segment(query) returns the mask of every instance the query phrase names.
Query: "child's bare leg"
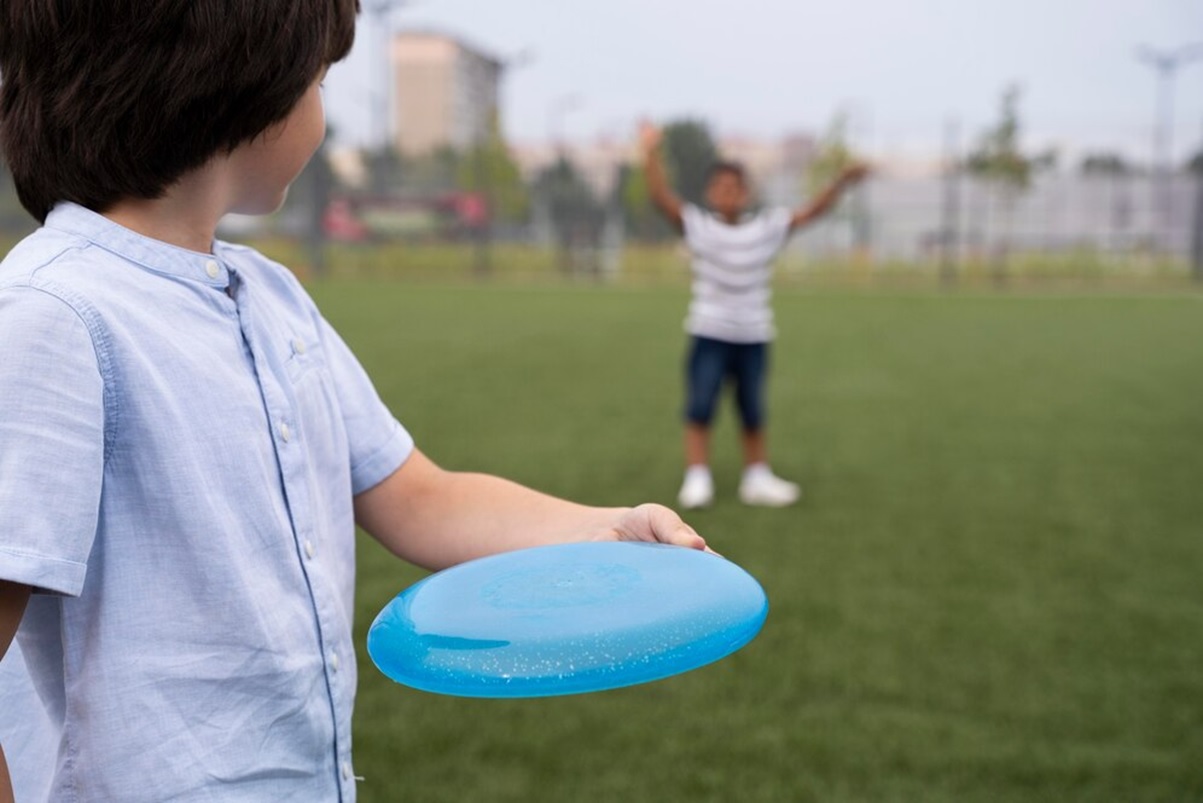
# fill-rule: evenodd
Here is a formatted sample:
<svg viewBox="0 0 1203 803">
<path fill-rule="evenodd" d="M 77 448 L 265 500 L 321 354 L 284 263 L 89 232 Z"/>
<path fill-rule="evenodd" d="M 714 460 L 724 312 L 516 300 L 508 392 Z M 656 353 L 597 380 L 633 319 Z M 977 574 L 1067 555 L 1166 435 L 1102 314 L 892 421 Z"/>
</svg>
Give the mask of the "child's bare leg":
<svg viewBox="0 0 1203 803">
<path fill-rule="evenodd" d="M 684 435 L 684 445 L 686 466 L 707 466 L 709 462 L 709 446 L 710 434 L 708 426 L 691 422 L 686 424 Z"/>
<path fill-rule="evenodd" d="M 708 425 L 696 423 L 691 421 L 685 424 L 684 440 L 685 454 L 687 466 L 684 481 L 678 496 L 678 501 L 683 508 L 690 509 L 705 507 L 712 503 L 714 495 L 714 486 L 708 463 L 710 434 Z"/>
<path fill-rule="evenodd" d="M 758 428 L 753 430 L 744 429 L 741 439 L 744 457 L 744 465 L 749 466 L 768 463 L 766 440 L 763 428 Z"/>
</svg>

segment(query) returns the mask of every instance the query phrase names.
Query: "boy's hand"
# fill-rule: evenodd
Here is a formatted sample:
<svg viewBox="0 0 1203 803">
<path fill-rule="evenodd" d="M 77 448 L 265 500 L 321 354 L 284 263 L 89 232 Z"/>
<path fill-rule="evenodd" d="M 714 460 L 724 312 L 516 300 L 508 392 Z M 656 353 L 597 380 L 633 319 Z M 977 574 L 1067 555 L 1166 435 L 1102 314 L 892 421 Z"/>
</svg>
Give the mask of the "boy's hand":
<svg viewBox="0 0 1203 803">
<path fill-rule="evenodd" d="M 792 231 L 809 224 L 826 214 L 838 201 L 842 193 L 849 187 L 864 179 L 870 172 L 869 164 L 861 162 L 854 162 L 843 169 L 832 183 L 821 192 L 807 205 L 795 211 L 790 219 L 790 230 Z"/>
<path fill-rule="evenodd" d="M 663 139 L 663 134 L 662 129 L 649 121 L 643 121 L 640 126 L 639 137 L 641 151 L 646 155 L 655 151 L 660 147 Z"/>
<path fill-rule="evenodd" d="M 663 132 L 661 128 L 646 120 L 640 124 L 639 142 L 644 171 L 652 202 L 677 231 L 683 232 L 684 224 L 682 215 L 683 205 L 671 188 L 660 150 L 663 142 Z"/>
<path fill-rule="evenodd" d="M 634 508 L 616 511 L 616 519 L 590 539 L 596 541 L 632 541 L 657 542 L 688 548 L 709 550 L 704 539 L 669 508 L 655 504 L 645 504 Z"/>
<path fill-rule="evenodd" d="M 857 183 L 865 178 L 870 174 L 871 169 L 867 163 L 853 163 L 845 168 L 840 174 L 837 180 L 841 185 L 851 185 Z"/>
</svg>

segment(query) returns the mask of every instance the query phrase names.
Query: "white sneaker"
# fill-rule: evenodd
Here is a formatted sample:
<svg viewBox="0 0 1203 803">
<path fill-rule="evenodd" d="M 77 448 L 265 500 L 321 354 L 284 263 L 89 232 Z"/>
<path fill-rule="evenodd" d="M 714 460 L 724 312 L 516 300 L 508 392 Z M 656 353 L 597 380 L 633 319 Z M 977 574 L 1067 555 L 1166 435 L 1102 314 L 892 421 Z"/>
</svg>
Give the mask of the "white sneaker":
<svg viewBox="0 0 1203 803">
<path fill-rule="evenodd" d="M 796 503 L 801 496 L 800 486 L 776 476 L 766 468 L 746 471 L 739 487 L 739 498 L 744 504 L 771 507 L 785 507 Z"/>
<path fill-rule="evenodd" d="M 681 507 L 685 509 L 694 509 L 706 507 L 712 504 L 714 496 L 713 480 L 708 470 L 691 468 L 686 473 L 685 479 L 678 495 L 678 500 Z"/>
</svg>

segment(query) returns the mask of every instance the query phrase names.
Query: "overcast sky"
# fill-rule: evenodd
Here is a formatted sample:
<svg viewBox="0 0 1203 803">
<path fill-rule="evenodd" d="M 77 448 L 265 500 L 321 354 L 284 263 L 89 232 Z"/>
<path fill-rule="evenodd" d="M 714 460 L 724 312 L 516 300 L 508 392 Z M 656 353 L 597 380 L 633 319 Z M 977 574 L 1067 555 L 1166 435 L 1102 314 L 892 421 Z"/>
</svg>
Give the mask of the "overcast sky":
<svg viewBox="0 0 1203 803">
<path fill-rule="evenodd" d="M 1150 156 L 1155 104 L 1154 71 L 1135 58 L 1140 44 L 1167 51 L 1203 41 L 1203 0 L 836 0 L 818 4 L 801 0 L 605 0 L 420 0 L 393 15 L 392 27 L 432 29 L 453 33 L 502 58 L 523 57 L 505 80 L 503 118 L 508 137 L 523 141 L 547 140 L 554 109 L 563 97 L 577 96 L 580 102 L 559 121 L 567 137 L 627 136 L 640 116 L 667 119 L 688 115 L 708 120 L 720 133 L 776 136 L 793 131 L 821 131 L 841 107 L 852 112 L 855 138 L 869 152 L 938 150 L 946 119 L 957 118 L 968 141 L 996 118 L 1001 89 L 1014 81 L 1023 87 L 1022 110 L 1028 148 L 1058 145 L 1069 151 L 1114 149 L 1142 162 Z M 372 132 L 368 101 L 376 72 L 372 67 L 379 41 L 365 17 L 351 58 L 331 71 L 326 83 L 327 110 L 343 141 L 364 141 Z M 1180 159 L 1198 150 L 1203 139 L 1203 61 L 1182 67 L 1176 83 L 1175 153 Z"/>
</svg>

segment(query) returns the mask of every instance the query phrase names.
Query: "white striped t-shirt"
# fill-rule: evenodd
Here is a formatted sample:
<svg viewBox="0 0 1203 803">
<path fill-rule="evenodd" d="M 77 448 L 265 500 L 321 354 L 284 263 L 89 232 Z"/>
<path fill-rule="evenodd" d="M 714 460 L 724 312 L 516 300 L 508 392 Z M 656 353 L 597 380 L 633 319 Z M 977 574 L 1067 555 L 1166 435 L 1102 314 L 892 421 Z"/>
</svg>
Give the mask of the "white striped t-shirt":
<svg viewBox="0 0 1203 803">
<path fill-rule="evenodd" d="M 792 213 L 786 208 L 768 208 L 732 224 L 692 203 L 682 207 L 685 241 L 692 256 L 693 296 L 685 328 L 690 334 L 734 343 L 770 342 L 775 334 L 772 309 L 770 304 L 772 263 L 788 241 Z"/>
</svg>

